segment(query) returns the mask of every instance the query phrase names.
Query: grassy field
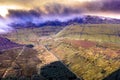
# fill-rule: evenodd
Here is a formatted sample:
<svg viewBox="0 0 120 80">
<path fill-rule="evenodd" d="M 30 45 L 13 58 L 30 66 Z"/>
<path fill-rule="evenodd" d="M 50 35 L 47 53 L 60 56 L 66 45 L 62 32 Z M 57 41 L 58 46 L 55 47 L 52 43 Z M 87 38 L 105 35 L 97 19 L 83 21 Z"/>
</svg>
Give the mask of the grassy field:
<svg viewBox="0 0 120 80">
<path fill-rule="evenodd" d="M 73 40 L 67 39 L 66 41 L 65 38 L 62 42 L 58 42 L 54 43 L 55 44 L 51 47 L 50 45 L 51 49 L 51 51 L 55 53 L 71 70 L 79 76 L 83 78 L 85 80 L 101 80 L 103 79 L 116 70 L 119 69 L 120 63 L 119 64 L 120 58 L 120 46 L 115 44 L 106 44 L 95 42 L 80 40 L 75 40 L 71 39 Z"/>
<path fill-rule="evenodd" d="M 37 55 L 38 55 L 37 51 L 29 48 L 26 48 L 20 56 L 16 59 L 16 58 L 20 52 L 21 52 L 22 48 L 19 48 L 15 49 L 8 50 L 1 52 L 0 57 L 1 61 L 0 59 L 0 79 L 6 71 L 7 69 L 8 71 L 8 72 L 5 77 L 10 76 L 18 76 L 22 75 L 27 76 L 31 76 L 33 74 L 37 73 L 37 70 L 36 69 L 37 65 L 41 63 L 40 59 L 38 59 Z"/>
<path fill-rule="evenodd" d="M 93 41 L 106 42 L 120 43 L 120 28 L 119 24 L 82 24 L 80 25 L 72 25 L 67 27 L 59 32 L 56 36 L 59 37 L 66 37 L 72 39 L 76 39 L 89 40 Z"/>
<path fill-rule="evenodd" d="M 120 65 L 120 28 L 119 24 L 83 24 L 79 25 L 71 25 L 64 28 L 62 27 L 56 27 L 32 28 L 17 29 L 16 32 L 6 35 L 6 37 L 13 41 L 24 44 L 32 44 L 36 47 L 33 49 L 36 49 L 37 53 L 42 56 L 40 60 L 42 60 L 43 63 L 45 58 L 46 60 L 53 59 L 50 57 L 49 59 L 45 56 L 48 56 L 49 53 L 45 55 L 41 48 L 40 50 L 40 45 L 46 46 L 47 45 L 50 51 L 56 54 L 65 64 L 69 68 L 78 76 L 83 78 L 85 80 L 102 80 L 113 72 L 119 69 Z M 46 64 L 48 65 L 47 68 L 46 67 L 45 72 L 43 68 L 44 75 L 42 76 L 46 77 L 46 75 L 51 76 L 46 71 L 46 69 L 49 70 L 51 70 L 53 66 L 53 65 L 49 67 L 48 66 L 52 64 Z M 34 54 L 34 52 L 31 52 L 31 54 L 29 56 Z M 54 68 L 55 72 L 57 69 L 57 68 Z M 59 66 L 57 66 L 58 67 L 59 70 Z M 54 75 L 51 75 L 53 76 L 54 78 Z M 58 78 L 60 76 L 56 77 Z"/>
<path fill-rule="evenodd" d="M 83 24 L 79 25 L 73 25 L 65 27 L 65 28 L 55 35 L 56 41 L 50 43 L 49 40 L 49 47 L 51 50 L 53 52 L 76 74 L 81 77 L 85 80 L 101 80 L 103 79 L 115 71 L 119 69 L 120 65 L 119 60 L 120 62 L 120 28 L 119 24 Z"/>
</svg>

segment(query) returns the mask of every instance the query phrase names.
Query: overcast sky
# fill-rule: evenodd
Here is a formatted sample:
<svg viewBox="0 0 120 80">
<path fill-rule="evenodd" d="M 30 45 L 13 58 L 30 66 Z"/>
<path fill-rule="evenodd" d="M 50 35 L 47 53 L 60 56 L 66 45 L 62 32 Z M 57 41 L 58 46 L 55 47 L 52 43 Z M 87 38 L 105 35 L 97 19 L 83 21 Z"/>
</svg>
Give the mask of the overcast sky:
<svg viewBox="0 0 120 80">
<path fill-rule="evenodd" d="M 0 13 L 3 17 L 4 16 L 7 14 L 9 14 L 8 10 L 10 9 L 14 9 L 14 10 L 18 9 L 27 10 L 33 9 L 38 10 L 42 13 L 48 15 L 56 15 L 54 14 L 60 15 L 77 14 L 87 14 L 91 15 L 102 16 L 116 18 L 120 18 L 120 0 L 0 0 L 0 10 L 1 8 Z"/>
</svg>

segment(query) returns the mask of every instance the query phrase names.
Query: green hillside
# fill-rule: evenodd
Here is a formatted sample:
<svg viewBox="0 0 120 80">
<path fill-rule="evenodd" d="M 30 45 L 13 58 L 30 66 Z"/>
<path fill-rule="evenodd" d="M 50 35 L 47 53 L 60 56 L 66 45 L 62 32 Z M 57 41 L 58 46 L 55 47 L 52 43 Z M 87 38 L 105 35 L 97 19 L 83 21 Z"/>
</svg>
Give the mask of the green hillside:
<svg viewBox="0 0 120 80">
<path fill-rule="evenodd" d="M 59 32 L 56 36 L 59 37 L 66 37 L 72 39 L 70 38 L 75 39 L 90 40 L 94 41 L 105 42 L 112 42 L 119 43 L 120 41 L 120 25 L 118 24 L 83 24 L 79 25 L 74 25 L 68 26 Z"/>
</svg>

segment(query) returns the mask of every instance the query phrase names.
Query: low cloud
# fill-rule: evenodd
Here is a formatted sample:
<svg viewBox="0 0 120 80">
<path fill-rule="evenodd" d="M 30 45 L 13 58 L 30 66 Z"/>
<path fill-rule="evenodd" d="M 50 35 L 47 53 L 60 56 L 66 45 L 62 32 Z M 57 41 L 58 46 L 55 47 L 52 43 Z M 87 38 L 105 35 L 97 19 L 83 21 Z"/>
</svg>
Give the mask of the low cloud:
<svg viewBox="0 0 120 80">
<path fill-rule="evenodd" d="M 113 16 L 120 13 L 120 1 L 118 0 L 102 0 L 87 2 L 87 1 L 82 3 L 77 1 L 78 0 L 73 1 L 69 0 L 37 0 L 6 0 L 0 0 L 0 5 L 7 5 L 9 6 L 14 5 L 18 5 L 20 9 L 21 10 L 15 9 L 9 9 L 8 12 L 7 19 L 8 17 L 9 21 L 6 21 L 0 20 L 0 33 L 9 32 L 7 31 L 12 30 L 12 28 L 6 24 L 13 23 L 11 22 L 16 23 L 18 22 L 23 23 L 29 22 L 36 23 L 41 23 L 47 21 L 53 21 L 57 19 L 57 20 L 64 21 L 70 20 L 70 19 L 81 16 L 85 14 L 89 14 L 88 15 L 92 13 L 95 14 L 102 16 L 102 15 L 98 13 L 105 13 L 107 12 Z M 119 17 L 120 17 L 120 15 L 116 16 Z M 106 14 L 105 16 L 107 16 Z"/>
<path fill-rule="evenodd" d="M 109 0 L 111 1 L 106 1 L 104 2 L 102 7 L 101 10 L 103 11 L 107 11 L 115 13 L 120 13 L 120 1 L 118 0 Z"/>
<path fill-rule="evenodd" d="M 103 13 L 106 12 L 119 14 L 120 12 L 120 1 L 118 0 L 102 0 L 100 1 L 96 2 L 98 1 L 94 2 L 87 2 L 84 7 L 89 11 L 87 12 L 99 12 Z"/>
<path fill-rule="evenodd" d="M 0 34 L 3 34 L 9 32 L 13 30 L 13 28 L 9 26 L 8 25 L 6 21 L 0 19 Z"/>
<path fill-rule="evenodd" d="M 77 14 L 86 13 L 84 14 L 89 13 L 100 13 L 98 12 L 102 13 L 109 12 L 111 15 L 112 13 L 119 14 L 120 12 L 120 1 L 118 0 L 101 0 L 87 1 L 87 0 L 83 2 L 75 0 L 49 0 L 45 1 L 47 0 L 14 0 L 10 1 L 8 0 L 4 1 L 6 0 L 2 0 L 0 1 L 1 5 L 18 5 L 20 9 L 20 7 L 21 6 L 22 8 L 21 9 L 26 10 L 34 9 L 37 10 L 35 9 L 39 10 L 40 14 L 49 15 L 62 15 Z"/>
</svg>

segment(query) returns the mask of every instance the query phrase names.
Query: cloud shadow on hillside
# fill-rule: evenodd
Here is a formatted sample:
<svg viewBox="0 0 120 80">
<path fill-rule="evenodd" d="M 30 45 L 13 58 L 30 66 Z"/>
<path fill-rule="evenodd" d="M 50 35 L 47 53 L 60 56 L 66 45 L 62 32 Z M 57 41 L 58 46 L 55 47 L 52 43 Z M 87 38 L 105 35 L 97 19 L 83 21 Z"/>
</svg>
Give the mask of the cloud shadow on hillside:
<svg viewBox="0 0 120 80">
<path fill-rule="evenodd" d="M 120 80 L 120 69 L 117 70 L 109 75 L 102 80 Z"/>
<path fill-rule="evenodd" d="M 56 62 L 51 63 L 41 68 L 40 73 L 40 74 L 48 80 L 81 80 L 78 78 L 77 77 L 75 74 L 65 67 L 65 65 L 63 65 L 60 61 L 56 61 Z"/>
</svg>

